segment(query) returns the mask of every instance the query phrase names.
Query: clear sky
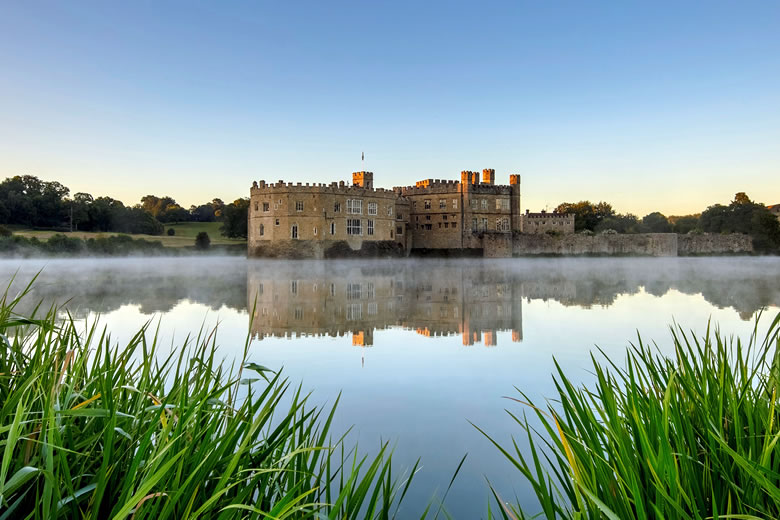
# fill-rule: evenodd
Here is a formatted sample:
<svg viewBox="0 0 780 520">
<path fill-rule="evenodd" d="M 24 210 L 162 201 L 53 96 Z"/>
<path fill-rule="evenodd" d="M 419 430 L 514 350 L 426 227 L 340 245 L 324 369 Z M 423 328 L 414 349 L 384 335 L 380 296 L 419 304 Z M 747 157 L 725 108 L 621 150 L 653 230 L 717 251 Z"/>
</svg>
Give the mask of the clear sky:
<svg viewBox="0 0 780 520">
<path fill-rule="evenodd" d="M 780 203 L 780 2 L 462 2 L 198 2 L 116 1 L 0 2 L 0 177 L 26 173 L 62 182 L 72 189 L 136 203 L 143 194 L 171 195 L 183 205 L 246 196 L 252 180 L 319 182 L 350 179 L 350 172 L 361 169 L 361 151 L 379 186 L 407 185 L 424 178 L 459 179 L 459 171 L 495 168 L 498 182 L 507 183 L 510 172 L 522 174 L 523 206 L 536 211 L 563 201 L 608 200 L 621 212 L 679 214 L 699 211 L 713 202 L 728 202 L 738 190 L 765 204 Z"/>
</svg>

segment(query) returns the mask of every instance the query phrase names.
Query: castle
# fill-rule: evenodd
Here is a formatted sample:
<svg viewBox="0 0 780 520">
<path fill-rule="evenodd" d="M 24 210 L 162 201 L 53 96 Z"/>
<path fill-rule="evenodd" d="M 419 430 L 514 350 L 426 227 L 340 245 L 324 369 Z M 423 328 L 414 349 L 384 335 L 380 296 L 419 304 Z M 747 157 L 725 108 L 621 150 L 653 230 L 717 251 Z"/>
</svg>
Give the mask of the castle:
<svg viewBox="0 0 780 520">
<path fill-rule="evenodd" d="M 351 186 L 343 182 L 306 184 L 254 182 L 251 189 L 248 222 L 248 253 L 250 257 L 317 258 L 332 257 L 425 254 L 446 254 L 480 256 L 510 256 L 513 234 L 528 233 L 570 234 L 574 232 L 574 216 L 570 214 L 521 212 L 520 175 L 510 175 L 508 185 L 495 185 L 495 169 L 484 169 L 481 180 L 478 172 L 462 171 L 460 182 L 429 179 L 418 181 L 415 186 L 397 187 L 390 190 L 374 187 L 373 172 L 363 171 L 353 173 Z"/>
</svg>

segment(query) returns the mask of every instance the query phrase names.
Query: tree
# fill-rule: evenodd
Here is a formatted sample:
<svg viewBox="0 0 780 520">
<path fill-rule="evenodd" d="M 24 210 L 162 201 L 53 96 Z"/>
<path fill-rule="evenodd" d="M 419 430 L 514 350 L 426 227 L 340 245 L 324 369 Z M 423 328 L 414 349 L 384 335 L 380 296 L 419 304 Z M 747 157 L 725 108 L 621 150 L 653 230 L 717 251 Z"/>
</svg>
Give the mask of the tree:
<svg viewBox="0 0 780 520">
<path fill-rule="evenodd" d="M 738 192 L 728 207 L 718 204 L 711 206 L 704 211 L 699 220 L 702 231 L 717 233 L 742 233 L 751 235 L 755 249 L 761 252 L 777 251 L 780 247 L 780 223 L 764 205 L 752 202 L 744 192 Z"/>
<path fill-rule="evenodd" d="M 615 215 L 615 211 L 609 203 L 602 201 L 595 205 L 586 200 L 575 203 L 569 203 L 565 202 L 558 205 L 556 209 L 557 213 L 570 213 L 575 215 L 575 231 L 578 232 L 586 229 L 592 231 L 594 231 L 601 220 Z"/>
<path fill-rule="evenodd" d="M 248 222 L 249 198 L 241 198 L 228 205 L 224 206 L 222 213 L 222 219 L 223 223 L 220 229 L 222 235 L 229 238 L 247 238 L 248 234 Z"/>
<path fill-rule="evenodd" d="M 209 249 L 210 245 L 210 239 L 207 233 L 202 231 L 197 234 L 195 241 L 195 248 L 201 250 L 205 250 Z"/>
<path fill-rule="evenodd" d="M 642 218 L 642 226 L 644 231 L 652 233 L 668 233 L 672 231 L 672 227 L 666 216 L 659 212 L 653 212 Z"/>
<path fill-rule="evenodd" d="M 605 217 L 596 225 L 594 232 L 599 233 L 611 229 L 619 233 L 637 233 L 641 232 L 639 219 L 634 214 L 616 214 L 616 215 Z"/>
<path fill-rule="evenodd" d="M 668 220 L 672 226 L 673 231 L 678 234 L 685 234 L 699 228 L 699 215 L 688 215 L 686 216 L 670 216 Z"/>
</svg>

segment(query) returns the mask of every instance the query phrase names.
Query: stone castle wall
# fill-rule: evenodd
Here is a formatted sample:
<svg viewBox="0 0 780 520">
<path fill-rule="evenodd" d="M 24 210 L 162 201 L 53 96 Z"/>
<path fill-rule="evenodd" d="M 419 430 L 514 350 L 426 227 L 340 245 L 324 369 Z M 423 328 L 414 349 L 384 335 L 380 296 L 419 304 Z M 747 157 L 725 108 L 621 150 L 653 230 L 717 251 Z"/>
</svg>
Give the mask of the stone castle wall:
<svg viewBox="0 0 780 520">
<path fill-rule="evenodd" d="M 692 234 L 678 235 L 678 256 L 684 256 L 723 254 L 738 254 L 751 253 L 754 251 L 751 236 L 737 233 L 724 235 L 720 234 Z"/>
<path fill-rule="evenodd" d="M 717 235 L 680 235 L 669 233 L 573 235 L 553 236 L 546 234 L 513 234 L 509 240 L 503 234 L 485 233 L 479 239 L 482 244 L 473 244 L 473 248 L 481 246 L 485 257 L 558 256 L 654 256 L 658 257 L 671 256 L 749 254 L 754 251 L 750 236 L 741 234 Z"/>
<path fill-rule="evenodd" d="M 575 234 L 560 236 L 553 236 L 546 234 L 517 234 L 513 235 L 512 256 L 543 256 L 547 255 L 570 256 L 677 256 L 678 252 L 677 243 L 677 235 L 672 233 L 649 233 L 647 234 L 599 234 L 595 235 Z"/>
</svg>

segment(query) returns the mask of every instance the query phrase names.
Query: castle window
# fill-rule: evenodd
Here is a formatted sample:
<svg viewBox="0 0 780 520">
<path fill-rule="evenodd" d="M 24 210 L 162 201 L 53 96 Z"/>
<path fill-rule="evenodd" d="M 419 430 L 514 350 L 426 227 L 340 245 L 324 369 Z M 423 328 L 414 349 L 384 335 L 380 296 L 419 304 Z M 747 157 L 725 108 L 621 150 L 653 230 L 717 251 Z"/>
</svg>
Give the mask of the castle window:
<svg viewBox="0 0 780 520">
<path fill-rule="evenodd" d="M 298 239 L 298 228 L 297 224 L 293 224 L 291 227 L 291 238 L 294 239 Z"/>
<path fill-rule="evenodd" d="M 298 290 L 298 281 L 296 280 L 291 280 L 290 285 L 290 292 L 293 294 L 297 294 Z"/>
<path fill-rule="evenodd" d="M 424 209 L 428 210 L 431 209 L 431 201 L 430 199 L 426 199 L 425 201 L 424 199 Z"/>
<path fill-rule="evenodd" d="M 396 234 L 398 235 L 402 235 L 403 233 L 403 227 L 401 226 L 397 226 L 396 229 Z"/>
<path fill-rule="evenodd" d="M 510 231 L 509 220 L 508 218 L 504 217 L 502 218 L 497 218 L 496 223 L 496 227 L 497 231 L 507 232 Z"/>
<path fill-rule="evenodd" d="M 432 224 L 426 224 L 425 227 L 426 230 L 431 230 L 432 228 Z"/>
<path fill-rule="evenodd" d="M 478 209 L 479 202 L 480 201 L 476 199 L 472 199 L 470 202 L 471 209 L 474 210 Z"/>
<path fill-rule="evenodd" d="M 446 214 L 442 216 L 442 219 L 446 221 L 448 218 L 448 214 L 447 216 Z"/>
<path fill-rule="evenodd" d="M 457 210 L 458 206 L 458 200 L 456 199 L 452 199 L 452 208 L 453 210 Z"/>
<path fill-rule="evenodd" d="M 398 213 L 396 217 L 397 220 L 402 220 L 403 218 L 402 214 L 400 213 Z"/>
<path fill-rule="evenodd" d="M 439 209 L 446 209 L 446 200 L 444 199 L 440 199 L 439 202 Z"/>
<path fill-rule="evenodd" d="M 378 309 L 377 303 L 375 302 L 371 302 L 367 304 L 367 312 L 369 316 L 373 316 L 377 315 Z"/>
<path fill-rule="evenodd" d="M 303 308 L 297 306 L 294 310 L 294 319 L 297 320 L 302 320 L 304 316 L 304 312 Z"/>
<path fill-rule="evenodd" d="M 481 207 L 484 211 L 485 210 L 488 208 L 488 200 L 486 199 L 482 199 L 481 202 Z"/>
<path fill-rule="evenodd" d="M 314 227 L 313 230 L 313 235 L 317 237 L 318 231 L 317 227 Z"/>
<path fill-rule="evenodd" d="M 257 212 L 258 210 L 258 206 L 259 208 L 258 202 L 255 202 L 254 205 L 254 211 Z"/>
<path fill-rule="evenodd" d="M 450 223 L 446 222 L 444 224 L 445 229 L 449 228 L 449 224 Z"/>
<path fill-rule="evenodd" d="M 362 214 L 362 199 L 347 199 L 347 207 L 346 212 L 349 214 Z"/>
<path fill-rule="evenodd" d="M 296 211 L 300 212 L 303 211 L 304 207 L 304 205 L 303 201 L 296 201 Z"/>
<path fill-rule="evenodd" d="M 502 199 L 502 210 L 509 210 L 510 208 L 510 200 L 508 199 Z"/>
<path fill-rule="evenodd" d="M 438 224 L 439 229 L 440 228 L 442 227 L 442 223 L 440 221 Z"/>
<path fill-rule="evenodd" d="M 337 213 L 341 212 L 341 205 L 339 202 L 335 202 L 337 203 L 334 203 L 334 212 Z"/>
<path fill-rule="evenodd" d="M 277 218 L 275 220 L 275 225 L 278 226 L 280 225 L 280 220 L 281 219 Z"/>
<path fill-rule="evenodd" d="M 430 215 L 426 215 L 426 220 L 430 221 L 431 220 L 431 216 Z"/>
<path fill-rule="evenodd" d="M 392 217 L 393 215 L 393 207 L 392 205 L 388 205 L 387 211 L 387 215 L 388 217 Z"/>
<path fill-rule="evenodd" d="M 330 227 L 330 233 L 331 235 L 335 235 L 335 222 L 331 222 Z"/>
<path fill-rule="evenodd" d="M 488 218 L 482 218 L 482 229 L 483 231 L 487 231 L 488 229 Z"/>
<path fill-rule="evenodd" d="M 417 201 L 413 201 L 413 210 L 417 210 Z"/>
<path fill-rule="evenodd" d="M 260 224 L 259 233 L 260 236 L 263 236 L 264 234 L 264 224 Z"/>
<path fill-rule="evenodd" d="M 477 231 L 477 225 L 478 219 L 476 218 L 472 218 L 472 231 Z"/>
<path fill-rule="evenodd" d="M 346 230 L 348 235 L 362 235 L 362 228 L 360 219 L 347 219 L 347 226 Z"/>
<path fill-rule="evenodd" d="M 346 319 L 349 321 L 358 320 L 362 319 L 362 303 L 354 303 L 346 306 Z"/>
<path fill-rule="evenodd" d="M 267 202 L 263 202 L 263 212 L 268 212 L 270 208 L 270 204 Z"/>
<path fill-rule="evenodd" d="M 376 202 L 369 202 L 367 205 L 367 211 L 368 215 L 377 215 L 377 209 L 378 207 Z"/>
<path fill-rule="evenodd" d="M 371 236 L 375 235 L 374 234 L 374 220 L 367 220 L 367 234 Z"/>
<path fill-rule="evenodd" d="M 347 284 L 346 292 L 346 296 L 347 300 L 354 300 L 362 298 L 362 284 L 352 282 Z"/>
</svg>

